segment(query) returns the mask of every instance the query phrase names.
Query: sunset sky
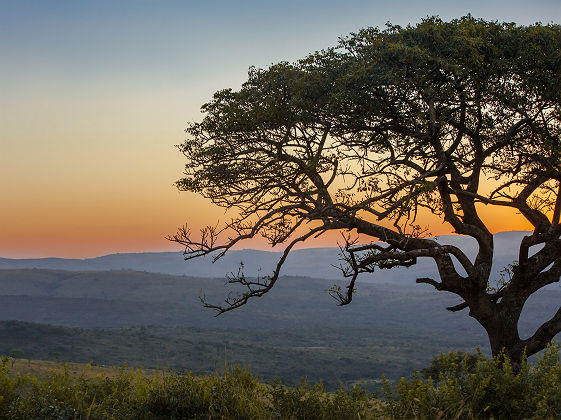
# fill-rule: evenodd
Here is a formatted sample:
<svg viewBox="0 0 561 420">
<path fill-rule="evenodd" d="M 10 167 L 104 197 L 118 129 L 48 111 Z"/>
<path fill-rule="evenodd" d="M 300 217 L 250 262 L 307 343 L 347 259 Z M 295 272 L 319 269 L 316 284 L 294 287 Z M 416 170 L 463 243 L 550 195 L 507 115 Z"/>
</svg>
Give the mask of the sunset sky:
<svg viewBox="0 0 561 420">
<path fill-rule="evenodd" d="M 388 21 L 399 25 L 413 24 L 429 14 L 448 20 L 468 13 L 488 20 L 513 21 L 521 24 L 561 22 L 561 4 L 559 0 L 516 1 L 337 1 L 271 1 L 39 0 L 0 0 L 0 257 L 88 257 L 117 252 L 179 250 L 178 246 L 163 239 L 186 221 L 195 228 L 223 218 L 223 212 L 195 195 L 177 192 L 171 184 L 181 176 L 183 159 L 173 146 L 184 141 L 186 123 L 202 118 L 199 109 L 216 90 L 228 87 L 237 89 L 246 78 L 249 65 L 261 67 L 280 61 L 293 61 L 311 52 L 336 44 L 338 37 L 367 26 L 382 26 Z M 494 231 L 528 229 L 517 215 L 488 215 Z M 436 235 L 449 231 L 439 223 L 431 227 Z M 334 245 L 324 241 L 313 246 Z"/>
</svg>

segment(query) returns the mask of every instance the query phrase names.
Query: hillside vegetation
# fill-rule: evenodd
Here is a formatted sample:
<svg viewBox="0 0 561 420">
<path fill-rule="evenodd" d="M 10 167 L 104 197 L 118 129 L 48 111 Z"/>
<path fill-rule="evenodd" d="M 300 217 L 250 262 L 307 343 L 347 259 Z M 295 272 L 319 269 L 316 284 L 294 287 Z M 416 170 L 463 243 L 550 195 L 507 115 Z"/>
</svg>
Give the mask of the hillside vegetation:
<svg viewBox="0 0 561 420">
<path fill-rule="evenodd" d="M 126 362 L 129 366 L 156 369 L 169 369 L 179 372 L 191 371 L 208 374 L 225 364 L 251 365 L 254 372 L 265 380 L 281 379 L 283 383 L 293 385 L 299 383 L 302 376 L 313 382 L 322 380 L 327 390 L 335 390 L 342 384 L 347 390 L 360 381 L 367 388 L 372 390 L 379 389 L 382 375 L 393 381 L 403 376 L 409 377 L 415 368 L 421 369 L 439 350 L 450 351 L 455 348 L 443 338 L 435 335 L 426 336 L 412 333 L 395 338 L 392 329 L 378 330 L 353 328 L 278 330 L 264 330 L 260 331 L 161 327 L 134 327 L 107 329 L 89 329 L 52 326 L 11 321 L 0 322 L 0 354 L 20 358 L 48 360 L 63 362 L 93 362 L 95 366 L 121 365 Z M 470 340 L 454 342 L 461 350 L 472 350 Z"/>
<path fill-rule="evenodd" d="M 214 312 L 203 308 L 198 297 L 202 293 L 211 301 L 219 302 L 225 298 L 224 279 L 207 279 L 195 277 L 175 276 L 126 270 L 108 271 L 77 271 L 23 269 L 19 270 L 0 270 L 0 320 L 16 320 L 82 327 L 111 327 L 148 325 L 256 329 L 352 326 L 383 328 L 389 327 L 398 330 L 431 331 L 447 335 L 481 334 L 483 330 L 477 323 L 462 313 L 450 313 L 444 308 L 459 302 L 452 296 L 438 293 L 423 285 L 396 287 L 384 284 L 360 283 L 356 286 L 356 295 L 352 305 L 340 308 L 327 292 L 335 281 L 301 277 L 284 277 L 270 293 L 238 310 L 216 318 Z M 529 331 L 555 312 L 557 302 L 561 301 L 561 290 L 543 290 L 529 301 L 521 318 L 521 334 Z"/>
<path fill-rule="evenodd" d="M 285 384 L 296 384 L 304 375 L 311 381 L 323 380 L 327 389 L 334 390 L 341 384 L 348 389 L 361 380 L 368 389 L 379 389 L 382 373 L 392 380 L 410 376 L 415 368 L 420 369 L 436 354 L 453 350 L 472 351 L 477 347 L 487 350 L 485 332 L 467 316 L 447 312 L 443 307 L 457 302 L 453 298 L 439 295 L 422 287 L 403 287 L 395 289 L 387 285 L 359 284 L 354 304 L 341 309 L 328 297 L 327 288 L 334 282 L 309 278 L 285 277 L 271 293 L 237 311 L 214 318 L 214 313 L 201 307 L 198 296 L 202 288 L 210 300 L 224 298 L 223 280 L 163 275 L 125 270 L 117 271 L 85 272 L 31 269 L 27 270 L 0 270 L 0 321 L 0 350 L 0 354 L 34 359 L 116 365 L 126 362 L 133 367 L 158 368 L 209 373 L 225 363 L 251 365 L 255 373 L 267 380 L 279 377 Z M 561 298 L 561 292 L 549 289 L 530 302 L 523 317 L 522 326 L 528 329 L 544 320 Z"/>
<path fill-rule="evenodd" d="M 403 380 L 396 386 L 385 383 L 384 395 L 377 398 L 357 385 L 347 391 L 340 389 L 332 393 L 327 392 L 321 383 L 312 385 L 304 381 L 293 387 L 287 387 L 278 381 L 265 384 L 250 374 L 248 369 L 235 367 L 204 376 L 159 372 L 146 373 L 126 369 L 100 374 L 93 373 L 88 365 L 79 373 L 66 365 L 38 378 L 28 375 L 14 375 L 10 372 L 12 361 L 7 358 L 0 359 L 0 419 L 26 419 L 30 418 L 59 419 L 272 419 L 369 419 L 377 418 L 398 419 L 427 418 L 450 419 L 494 418 L 531 419 L 554 418 L 561 412 L 561 366 L 558 347 L 554 345 L 546 350 L 535 367 L 523 362 L 521 370 L 515 375 L 508 360 L 500 358 L 488 360 L 481 354 L 461 356 L 455 352 L 440 356 L 432 362 L 431 368 L 423 371 L 423 379 L 417 372 L 411 380 Z"/>
</svg>

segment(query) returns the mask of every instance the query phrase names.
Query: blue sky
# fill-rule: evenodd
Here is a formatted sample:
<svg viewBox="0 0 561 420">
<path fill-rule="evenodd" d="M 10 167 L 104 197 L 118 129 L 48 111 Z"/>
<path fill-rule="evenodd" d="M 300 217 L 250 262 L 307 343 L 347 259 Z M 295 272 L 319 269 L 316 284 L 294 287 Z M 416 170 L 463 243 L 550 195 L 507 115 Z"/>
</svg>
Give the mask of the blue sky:
<svg viewBox="0 0 561 420">
<path fill-rule="evenodd" d="M 99 79 L 151 81 L 160 77 L 172 82 L 186 79 L 240 81 L 249 65 L 265 66 L 280 60 L 295 60 L 315 50 L 333 45 L 338 37 L 366 26 L 382 26 L 388 21 L 401 25 L 418 22 L 421 17 L 436 14 L 447 20 L 470 13 L 476 17 L 512 21 L 522 24 L 558 21 L 561 15 L 561 1 L 424 1 L 284 1 L 224 1 L 72 0 L 0 1 L 0 48 L 5 61 L 1 75 L 37 78 L 40 71 L 47 78 L 61 78 L 71 83 L 77 80 Z"/>
</svg>

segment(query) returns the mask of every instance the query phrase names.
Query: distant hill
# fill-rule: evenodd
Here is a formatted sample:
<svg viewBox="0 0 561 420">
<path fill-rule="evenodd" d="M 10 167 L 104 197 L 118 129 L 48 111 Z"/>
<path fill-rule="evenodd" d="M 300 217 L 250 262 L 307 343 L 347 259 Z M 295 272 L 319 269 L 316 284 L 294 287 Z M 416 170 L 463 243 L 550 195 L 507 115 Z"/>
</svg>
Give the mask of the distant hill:
<svg viewBox="0 0 561 420">
<path fill-rule="evenodd" d="M 73 271 L 25 269 L 21 270 L 0 270 L 0 318 L 82 327 L 114 327 L 134 325 L 153 325 L 232 328 L 292 328 L 297 326 L 336 325 L 367 325 L 397 326 L 410 321 L 416 322 L 418 313 L 429 319 L 422 323 L 422 328 L 453 325 L 456 318 L 464 329 L 466 316 L 450 314 L 443 307 L 458 301 L 454 297 L 444 294 L 436 294 L 428 288 L 406 286 L 395 289 L 387 285 L 360 284 L 353 305 L 338 307 L 326 290 L 336 281 L 298 277 L 282 277 L 271 291 L 260 299 L 254 299 L 244 307 L 215 318 L 215 312 L 202 307 L 199 296 L 203 292 L 209 301 L 219 303 L 229 294 L 223 279 L 209 279 L 123 270 L 103 271 Z"/>
<path fill-rule="evenodd" d="M 402 329 L 411 328 L 420 331 L 434 331 L 484 335 L 482 328 L 464 312 L 450 313 L 444 307 L 460 302 L 458 298 L 448 293 L 437 292 L 427 285 L 398 285 L 359 283 L 353 304 L 339 308 L 326 290 L 336 282 L 329 280 L 287 276 L 280 278 L 276 286 L 262 298 L 253 300 L 246 306 L 216 318 L 213 311 L 203 308 L 198 297 L 203 292 L 211 302 L 220 302 L 229 294 L 223 279 L 209 279 L 122 270 L 106 271 L 72 271 L 27 269 L 23 270 L 0 270 L 0 320 L 16 320 L 82 327 L 115 327 L 139 325 L 183 326 L 209 328 L 250 328 L 259 329 L 282 328 L 353 326 Z M 529 331 L 551 316 L 558 308 L 561 297 L 561 290 L 541 291 L 529 301 L 522 316 L 521 331 Z"/>
<path fill-rule="evenodd" d="M 268 379 L 279 377 L 287 383 L 297 382 L 304 374 L 313 380 L 321 379 L 333 390 L 341 381 L 349 385 L 363 379 L 375 388 L 382 372 L 393 380 L 425 366 L 434 355 L 454 349 L 465 351 L 479 346 L 485 351 L 488 347 L 485 331 L 466 312 L 450 313 L 444 307 L 460 302 L 456 296 L 436 291 L 425 285 L 394 285 L 363 282 L 359 284 L 352 305 L 338 307 L 326 292 L 334 280 L 287 276 L 281 277 L 271 292 L 237 310 L 214 318 L 214 312 L 203 308 L 198 298 L 202 290 L 211 302 L 221 302 L 228 294 L 223 280 L 122 270 L 100 271 L 77 271 L 30 269 L 0 270 L 0 355 L 52 360 L 85 362 L 92 360 L 99 364 L 120 364 L 126 361 L 133 366 L 211 371 L 225 362 L 250 364 L 256 373 Z M 553 314 L 561 301 L 561 290 L 545 290 L 530 298 L 521 317 L 521 334 L 525 336 Z"/>
<path fill-rule="evenodd" d="M 411 375 L 414 369 L 425 367 L 438 352 L 457 350 L 472 350 L 477 341 L 474 337 L 440 337 L 436 334 L 406 330 L 397 336 L 392 329 L 341 328 L 282 330 L 211 329 L 167 327 L 134 327 L 103 329 L 72 328 L 16 321 L 0 321 L 0 356 L 9 355 L 13 357 L 86 363 L 91 361 L 96 365 L 122 366 L 126 362 L 128 366 L 183 371 L 191 370 L 200 373 L 214 373 L 228 364 L 250 365 L 252 372 L 267 381 L 279 378 L 286 384 L 298 384 L 303 376 L 314 382 L 321 380 L 331 390 L 337 389 L 342 382 L 348 386 L 360 382 L 372 389 L 379 388 L 382 373 L 391 380 Z"/>
<path fill-rule="evenodd" d="M 185 261 L 181 252 L 111 254 L 95 258 L 81 259 L 48 258 L 32 259 L 10 259 L 0 258 L 0 269 L 18 269 L 33 268 L 82 271 L 113 270 L 127 269 L 146 272 L 209 278 L 224 278 L 228 273 L 237 272 L 239 263 L 243 261 L 246 275 L 251 276 L 269 273 L 281 256 L 281 252 L 274 252 L 246 249 L 230 251 L 213 265 L 209 257 Z M 288 276 L 303 276 L 327 279 L 341 279 L 341 271 L 334 266 L 338 265 L 339 249 L 334 247 L 331 248 L 313 248 L 296 250 L 291 253 L 283 267 L 282 274 Z M 415 278 L 434 275 L 436 268 L 431 259 L 420 259 L 418 264 L 407 269 L 399 268 L 378 271 L 373 275 L 363 275 L 361 280 L 379 283 L 388 283 L 413 284 Z M 517 258 L 517 247 L 521 239 L 528 232 L 514 231 L 495 234 L 495 247 L 494 276 L 497 277 L 500 270 Z M 472 238 L 456 235 L 445 235 L 437 238 L 440 243 L 456 245 L 465 251 L 471 258 L 475 258 L 476 244 Z"/>
</svg>

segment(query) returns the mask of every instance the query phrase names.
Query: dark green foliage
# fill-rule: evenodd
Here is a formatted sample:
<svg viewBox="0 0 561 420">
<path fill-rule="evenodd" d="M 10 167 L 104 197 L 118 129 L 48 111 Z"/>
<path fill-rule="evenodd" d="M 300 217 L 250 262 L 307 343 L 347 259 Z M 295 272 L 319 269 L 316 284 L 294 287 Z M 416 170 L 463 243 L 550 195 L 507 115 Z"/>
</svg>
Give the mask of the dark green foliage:
<svg viewBox="0 0 561 420">
<path fill-rule="evenodd" d="M 425 380 L 430 378 L 434 381 L 439 381 L 440 378 L 451 373 L 457 376 L 465 369 L 467 373 L 472 373 L 476 368 L 479 361 L 484 360 L 483 355 L 479 352 L 475 354 L 471 354 L 467 353 L 454 351 L 450 353 L 440 355 L 432 360 L 429 367 L 421 369 L 421 375 Z M 456 370 L 451 370 L 452 365 L 456 367 Z"/>
<path fill-rule="evenodd" d="M 0 362 L 0 419 L 122 419 L 367 419 L 376 418 L 399 419 L 465 419 L 482 418 L 505 419 L 535 419 L 558 418 L 561 414 L 561 365 L 558 345 L 548 346 L 535 365 L 523 362 L 518 373 L 514 373 L 509 360 L 503 356 L 488 360 L 482 355 L 459 354 L 455 352 L 437 357 L 424 373 L 437 372 L 439 377 L 422 379 L 417 372 L 412 378 L 393 385 L 385 382 L 386 394 L 385 401 L 378 401 L 359 385 L 347 391 L 326 392 L 322 383 L 312 384 L 303 379 L 298 386 L 288 387 L 277 381 L 270 385 L 263 385 L 247 369 L 236 367 L 209 376 L 181 375 L 173 373 L 148 375 L 123 368 L 113 377 L 87 375 L 87 367 L 80 377 L 72 376 L 66 367 L 41 379 L 24 376 L 9 376 L 10 358 L 2 358 Z"/>
<path fill-rule="evenodd" d="M 119 366 L 125 362 L 134 367 L 170 369 L 178 372 L 192 371 L 209 374 L 224 363 L 252 366 L 255 373 L 266 380 L 278 378 L 288 385 L 297 384 L 303 375 L 313 382 L 321 380 L 328 391 L 335 391 L 342 382 L 346 389 L 362 379 L 369 390 L 376 390 L 379 386 L 378 380 L 384 373 L 390 380 L 397 380 L 426 365 L 435 354 L 456 348 L 470 351 L 484 342 L 484 337 L 476 331 L 465 337 L 440 334 L 441 330 L 431 331 L 424 330 L 416 331 L 390 324 L 384 328 L 366 328 L 336 327 L 265 330 L 178 328 L 148 326 L 112 329 L 90 329 L 61 327 L 10 321 L 0 322 L 0 355 L 12 356 L 14 348 L 24 358 L 85 363 L 92 361 L 97 365 Z"/>
<path fill-rule="evenodd" d="M 264 403 L 262 386 L 251 376 L 248 370 L 236 367 L 222 376 L 196 377 L 192 374 L 186 375 L 170 375 L 150 388 L 144 406 L 145 412 L 149 413 L 151 418 L 171 418 L 200 419 L 215 418 L 242 419 L 260 418 L 264 416 L 266 412 Z"/>
<path fill-rule="evenodd" d="M 298 386 L 288 388 L 278 381 L 273 385 L 270 391 L 270 400 L 276 417 L 281 418 L 316 419 L 341 419 L 364 418 L 372 407 L 372 401 L 366 391 L 359 386 L 355 386 L 347 393 L 341 388 L 334 393 L 327 393 L 321 382 L 313 385 L 303 380 Z"/>
<path fill-rule="evenodd" d="M 85 373 L 77 378 L 71 377 L 67 368 L 58 373 L 52 372 L 47 378 L 39 380 L 35 378 L 25 377 L 9 378 L 8 373 L 9 358 L 3 358 L 0 364 L 0 419 L 27 419 L 31 418 L 52 419 L 256 419 L 292 418 L 297 419 L 346 419 L 365 418 L 372 402 L 367 392 L 358 387 L 347 393 L 341 390 L 333 394 L 326 393 L 322 385 L 311 386 L 304 382 L 294 389 L 286 388 L 279 383 L 269 386 L 261 384 L 245 369 L 238 367 L 226 371 L 221 375 L 204 376 L 169 374 L 146 376 L 141 371 L 130 371 L 123 368 L 116 377 L 101 377 L 86 378 Z"/>
<path fill-rule="evenodd" d="M 475 356 L 467 354 L 460 360 L 457 353 L 439 356 L 430 368 L 439 370 L 438 378 L 421 379 L 417 372 L 411 380 L 402 379 L 395 389 L 386 384 L 386 414 L 393 418 L 405 419 L 420 418 L 441 418 L 466 419 L 479 418 L 516 419 L 529 418 L 533 419 L 558 418 L 561 414 L 561 365 L 559 357 L 559 346 L 555 344 L 549 346 L 539 358 L 536 365 L 528 364 L 524 358 L 519 372 L 515 374 L 508 358 L 502 356 L 487 360 L 480 354 Z"/>
</svg>

